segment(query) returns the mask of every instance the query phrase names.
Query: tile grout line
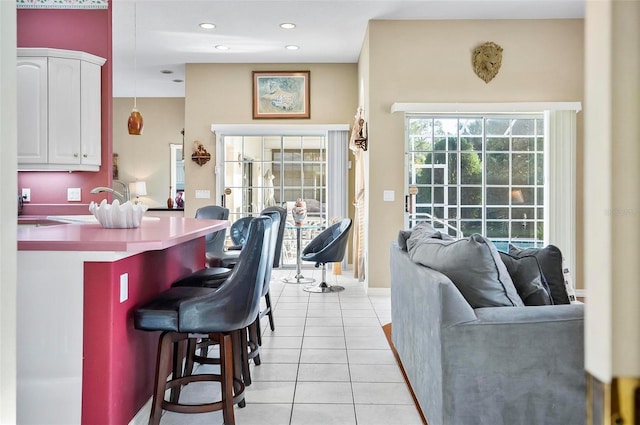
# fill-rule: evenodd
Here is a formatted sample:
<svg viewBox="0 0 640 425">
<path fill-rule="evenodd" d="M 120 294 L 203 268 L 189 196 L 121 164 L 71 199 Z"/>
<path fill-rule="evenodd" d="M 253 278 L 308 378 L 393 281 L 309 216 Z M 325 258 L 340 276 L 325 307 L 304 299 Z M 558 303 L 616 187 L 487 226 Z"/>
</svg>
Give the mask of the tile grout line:
<svg viewBox="0 0 640 425">
<path fill-rule="evenodd" d="M 347 342 L 347 337 L 344 322 L 343 310 L 342 305 L 342 298 L 339 293 L 340 314 L 342 321 L 342 325 L 343 335 L 345 346 L 345 353 L 347 361 L 347 368 L 349 376 L 349 380 L 351 391 L 352 407 L 355 425 L 357 425 L 358 421 L 356 409 L 355 397 L 353 383 L 353 379 L 351 369 L 351 363 L 349 360 L 349 352 Z"/>
<path fill-rule="evenodd" d="M 289 421 L 289 425 L 291 425 L 293 420 L 293 416 L 295 407 L 296 394 L 298 387 L 298 382 L 300 370 L 301 361 L 302 353 L 302 349 L 304 342 L 306 331 L 307 321 L 309 312 L 310 296 L 307 296 L 306 306 L 306 310 L 304 320 L 302 337 L 298 357 L 298 362 L 296 371 L 296 375 L 293 394 L 292 405 Z"/>
</svg>

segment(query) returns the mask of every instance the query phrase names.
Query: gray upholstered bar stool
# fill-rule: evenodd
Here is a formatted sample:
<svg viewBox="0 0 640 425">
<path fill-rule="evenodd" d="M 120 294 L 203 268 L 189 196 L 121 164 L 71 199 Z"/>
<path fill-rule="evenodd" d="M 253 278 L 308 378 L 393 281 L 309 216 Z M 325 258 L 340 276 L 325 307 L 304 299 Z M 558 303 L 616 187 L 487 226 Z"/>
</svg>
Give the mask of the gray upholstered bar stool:
<svg viewBox="0 0 640 425">
<path fill-rule="evenodd" d="M 268 254 L 272 246 L 269 242 L 271 218 L 259 217 L 252 221 L 247 242 L 239 257 L 238 264 L 226 282 L 217 289 L 202 287 L 173 287 L 161 293 L 134 312 L 134 324 L 137 329 L 148 331 L 161 331 L 158 349 L 155 384 L 149 424 L 159 424 L 163 409 L 183 413 L 200 413 L 222 410 L 225 424 L 231 425 L 235 424 L 233 404 L 244 406 L 244 384 L 242 378 L 242 363 L 238 360 L 242 353 L 243 331 L 254 321 L 259 311 L 264 277 L 271 260 Z M 202 374 L 183 376 L 181 368 L 184 342 L 202 337 L 218 341 L 220 345 L 220 374 Z M 189 383 L 200 381 L 217 381 L 221 383 L 222 393 L 221 400 L 209 403 L 187 405 L 179 403 L 180 387 Z M 165 391 L 171 389 L 170 401 L 165 400 Z M 167 377 L 172 371 L 174 376 L 167 382 Z"/>
<path fill-rule="evenodd" d="M 261 215 L 271 215 L 275 221 L 276 216 L 271 214 L 275 212 L 278 214 L 279 220 L 279 224 L 275 244 L 273 258 L 273 268 L 279 268 L 280 266 L 281 257 L 284 234 L 286 226 L 287 212 L 284 208 L 276 206 L 268 207 L 261 211 Z M 265 288 L 263 291 L 263 297 L 265 298 L 266 308 L 260 311 L 259 319 L 267 315 L 268 317 L 271 331 L 275 331 L 275 325 L 269 289 L 270 281 L 265 281 Z"/>
<path fill-rule="evenodd" d="M 351 218 L 344 218 L 323 231 L 310 242 L 305 248 L 301 257 L 301 260 L 315 262 L 315 267 L 322 266 L 322 281 L 317 285 L 310 285 L 303 288 L 304 291 L 311 292 L 336 292 L 344 290 L 344 287 L 336 285 L 328 285 L 326 281 L 326 263 L 339 262 L 343 260 L 348 239 L 349 232 L 352 222 Z"/>
<path fill-rule="evenodd" d="M 230 268 L 237 262 L 239 255 L 239 251 L 229 251 L 225 250 L 226 229 L 214 233 L 206 236 L 206 259 L 207 267 L 212 268 Z M 227 208 L 215 205 L 200 207 L 196 212 L 196 218 L 211 219 L 222 219 L 227 220 L 229 216 L 229 211 Z"/>
<path fill-rule="evenodd" d="M 221 266 L 222 262 L 218 258 L 218 254 L 224 250 L 224 244 L 226 236 L 226 229 L 211 233 L 205 236 L 206 249 L 206 267 L 191 274 L 181 279 L 181 284 L 172 286 L 204 286 L 217 287 L 229 277 L 231 273 L 231 268 Z M 214 205 L 209 205 L 198 209 L 195 214 L 195 218 L 202 219 L 208 219 L 227 220 L 229 215 L 229 210 L 225 207 Z M 196 285 L 195 282 L 200 283 L 205 281 L 211 285 Z M 240 253 L 234 253 L 235 257 Z"/>
<path fill-rule="evenodd" d="M 266 211 L 261 217 L 270 217 L 269 236 L 264 236 L 269 243 L 268 258 L 261 295 L 265 298 L 266 308 L 259 311 L 254 321 L 243 333 L 243 349 L 248 352 L 247 357 L 243 358 L 242 372 L 244 385 L 251 385 L 251 377 L 249 369 L 249 359 L 253 359 L 256 365 L 260 365 L 259 350 L 261 344 L 260 333 L 260 317 L 270 314 L 272 324 L 272 311 L 269 293 L 269 286 L 271 275 L 271 271 L 278 243 L 282 239 L 278 238 L 281 221 L 281 214 L 277 211 Z M 217 342 L 206 338 L 199 343 L 190 341 L 187 351 L 187 358 L 184 370 L 185 375 L 191 375 L 194 363 L 209 364 L 219 364 L 219 358 L 208 356 L 208 348 Z M 189 286 L 217 288 L 226 283 L 222 281 L 211 280 L 203 273 L 206 269 L 194 273 L 174 283 L 174 286 Z M 196 354 L 196 349 L 200 349 L 200 355 Z M 249 223 L 253 222 L 252 218 Z"/>
<path fill-rule="evenodd" d="M 273 311 L 269 292 L 270 286 L 271 274 L 278 245 L 283 240 L 278 236 L 281 234 L 280 229 L 283 225 L 281 218 L 282 216 L 278 210 L 270 210 L 261 212 L 261 216 L 269 216 L 272 220 L 270 258 L 271 263 L 265 274 L 265 278 L 262 290 L 262 296 L 265 300 L 266 307 L 259 312 L 254 322 L 247 329 L 248 333 L 249 353 L 248 358 L 252 359 L 256 365 L 260 365 L 261 361 L 259 355 L 259 347 L 262 343 L 261 336 L 261 332 L 260 319 L 266 315 L 268 316 L 271 329 L 275 330 L 273 315 Z"/>
</svg>

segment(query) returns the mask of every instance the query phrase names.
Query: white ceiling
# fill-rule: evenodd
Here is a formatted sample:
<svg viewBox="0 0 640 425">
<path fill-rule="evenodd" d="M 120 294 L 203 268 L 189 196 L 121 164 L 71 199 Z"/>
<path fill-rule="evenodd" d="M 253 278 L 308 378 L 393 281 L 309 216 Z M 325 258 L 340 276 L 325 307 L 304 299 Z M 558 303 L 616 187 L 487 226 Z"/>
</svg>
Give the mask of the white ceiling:
<svg viewBox="0 0 640 425">
<path fill-rule="evenodd" d="M 368 21 L 375 19 L 401 20 L 456 19 L 544 19 L 584 17 L 585 0 L 294 0 L 113 0 L 113 97 L 184 97 L 184 82 L 176 83 L 174 79 L 185 80 L 185 63 L 355 63 L 358 59 Z M 284 22 L 293 22 L 298 26 L 292 30 L 283 30 L 278 25 Z M 203 22 L 213 22 L 216 29 L 204 30 L 198 26 Z M 286 50 L 284 46 L 291 44 L 301 46 L 297 51 Z M 228 51 L 216 50 L 215 45 L 228 45 Z M 173 74 L 162 74 L 160 70 L 172 70 Z"/>
</svg>

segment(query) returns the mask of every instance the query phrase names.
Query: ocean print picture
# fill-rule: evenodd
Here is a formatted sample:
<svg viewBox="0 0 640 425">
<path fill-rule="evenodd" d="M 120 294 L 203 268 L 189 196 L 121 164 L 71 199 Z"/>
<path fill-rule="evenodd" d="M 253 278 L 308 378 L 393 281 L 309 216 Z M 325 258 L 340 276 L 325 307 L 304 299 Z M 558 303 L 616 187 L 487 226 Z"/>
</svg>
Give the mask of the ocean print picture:
<svg viewBox="0 0 640 425">
<path fill-rule="evenodd" d="M 310 106 L 309 87 L 310 71 L 283 72 L 279 71 L 253 71 L 253 118 L 310 118 Z"/>
</svg>

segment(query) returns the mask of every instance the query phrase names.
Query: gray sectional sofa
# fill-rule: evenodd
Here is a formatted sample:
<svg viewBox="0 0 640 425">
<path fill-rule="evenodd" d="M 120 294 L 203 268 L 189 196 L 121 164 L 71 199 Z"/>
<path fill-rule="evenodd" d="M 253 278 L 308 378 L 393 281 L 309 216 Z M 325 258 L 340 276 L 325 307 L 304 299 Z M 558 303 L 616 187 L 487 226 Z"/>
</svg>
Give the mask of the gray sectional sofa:
<svg viewBox="0 0 640 425">
<path fill-rule="evenodd" d="M 472 308 L 452 281 L 442 273 L 414 262 L 406 251 L 395 242 L 391 246 L 392 339 L 412 387 L 429 425 L 585 425 L 586 399 L 586 386 L 584 366 L 583 304 L 512 307 L 496 307 Z"/>
</svg>

